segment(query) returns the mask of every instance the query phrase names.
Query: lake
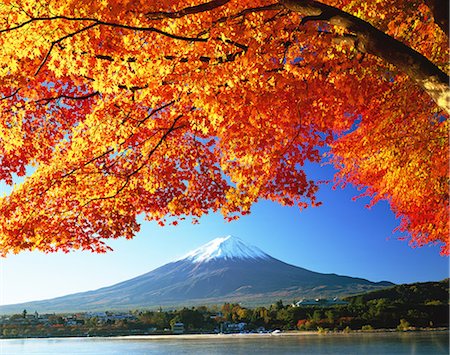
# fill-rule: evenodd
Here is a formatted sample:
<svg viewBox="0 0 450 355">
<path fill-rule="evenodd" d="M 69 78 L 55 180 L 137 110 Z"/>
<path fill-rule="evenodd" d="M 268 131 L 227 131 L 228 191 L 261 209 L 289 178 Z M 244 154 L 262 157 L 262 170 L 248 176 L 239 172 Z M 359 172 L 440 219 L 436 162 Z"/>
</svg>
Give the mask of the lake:
<svg viewBox="0 0 450 355">
<path fill-rule="evenodd" d="M 449 332 L 416 332 L 400 333 L 387 333 L 343 334 L 321 335 L 312 334 L 306 335 L 228 335 L 157 337 L 128 337 L 106 338 L 60 338 L 0 340 L 0 355 L 31 354 L 121 354 L 199 354 L 300 354 L 387 354 L 391 355 L 400 354 L 428 355 L 443 354 L 449 354 L 448 346 Z"/>
</svg>

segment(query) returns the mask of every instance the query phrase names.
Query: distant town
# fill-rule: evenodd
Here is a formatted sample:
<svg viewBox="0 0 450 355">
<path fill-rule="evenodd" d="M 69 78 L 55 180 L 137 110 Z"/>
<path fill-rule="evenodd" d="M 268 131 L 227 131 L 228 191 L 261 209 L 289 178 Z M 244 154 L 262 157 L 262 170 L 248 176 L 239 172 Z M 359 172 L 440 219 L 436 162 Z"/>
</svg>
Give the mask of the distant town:
<svg viewBox="0 0 450 355">
<path fill-rule="evenodd" d="M 302 299 L 285 305 L 281 300 L 266 307 L 246 308 L 239 304 L 225 303 L 220 306 L 201 306 L 171 310 L 146 310 L 69 313 L 63 314 L 45 313 L 41 314 L 25 309 L 18 314 L 0 316 L 0 338 L 95 336 L 186 334 L 211 333 L 260 333 L 299 330 L 330 332 L 373 331 L 380 329 L 408 330 L 448 328 L 449 324 L 448 295 L 448 279 L 440 282 L 419 283 L 408 285 L 400 285 L 389 289 L 376 291 L 343 299 Z"/>
</svg>

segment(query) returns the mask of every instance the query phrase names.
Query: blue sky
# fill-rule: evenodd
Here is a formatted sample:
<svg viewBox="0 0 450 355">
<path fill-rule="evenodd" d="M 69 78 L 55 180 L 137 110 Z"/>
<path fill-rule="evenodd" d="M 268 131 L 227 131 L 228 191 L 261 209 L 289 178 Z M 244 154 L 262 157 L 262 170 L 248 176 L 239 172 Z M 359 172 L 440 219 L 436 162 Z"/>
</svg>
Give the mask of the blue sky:
<svg viewBox="0 0 450 355">
<path fill-rule="evenodd" d="M 439 246 L 430 246 L 413 249 L 404 241 L 399 241 L 392 231 L 398 224 L 386 203 L 380 203 L 370 209 L 365 208 L 368 199 L 351 200 L 359 192 L 352 188 L 332 190 L 331 185 L 322 185 L 318 197 L 324 204 L 320 207 L 303 210 L 285 207 L 264 200 L 254 205 L 251 214 L 233 222 L 224 222 L 220 214 L 205 216 L 197 226 L 186 221 L 176 226 L 159 227 L 154 223 L 145 222 L 134 240 L 116 240 L 109 243 L 115 250 L 107 254 L 95 254 L 84 252 L 45 254 L 37 252 L 26 252 L 0 259 L 0 304 L 8 304 L 55 297 L 71 293 L 91 290 L 110 285 L 141 274 L 181 257 L 191 250 L 219 236 L 234 235 L 259 248 L 274 257 L 289 263 L 319 272 L 361 277 L 374 281 L 388 280 L 397 283 L 405 283 L 443 279 L 449 275 L 449 258 L 439 256 Z M 321 179 L 331 179 L 334 171 L 329 167 L 315 168 L 309 172 Z"/>
</svg>

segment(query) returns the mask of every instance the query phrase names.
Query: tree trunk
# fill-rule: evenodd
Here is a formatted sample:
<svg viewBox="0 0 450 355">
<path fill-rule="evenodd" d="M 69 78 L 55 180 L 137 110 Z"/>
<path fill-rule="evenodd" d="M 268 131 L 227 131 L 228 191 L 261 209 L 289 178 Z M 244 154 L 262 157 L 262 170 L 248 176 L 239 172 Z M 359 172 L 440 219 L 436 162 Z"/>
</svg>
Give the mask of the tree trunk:
<svg viewBox="0 0 450 355">
<path fill-rule="evenodd" d="M 292 11 L 299 12 L 305 15 L 302 21 L 304 23 L 308 21 L 324 21 L 343 28 L 352 33 L 356 36 L 355 43 L 358 50 L 374 55 L 397 67 L 401 71 L 405 73 L 428 93 L 431 98 L 443 109 L 450 114 L 450 103 L 449 76 L 421 54 L 392 37 L 377 29 L 369 23 L 343 11 L 316 1 L 302 0 L 280 0 L 284 6 Z"/>
</svg>

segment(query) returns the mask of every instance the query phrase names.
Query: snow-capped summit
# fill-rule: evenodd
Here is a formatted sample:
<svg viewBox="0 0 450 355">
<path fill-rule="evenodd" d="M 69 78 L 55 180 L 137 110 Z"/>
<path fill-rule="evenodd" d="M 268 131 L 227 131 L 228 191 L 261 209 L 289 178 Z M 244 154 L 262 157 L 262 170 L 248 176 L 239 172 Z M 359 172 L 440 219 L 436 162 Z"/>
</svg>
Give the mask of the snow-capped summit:
<svg viewBox="0 0 450 355">
<path fill-rule="evenodd" d="M 183 258 L 195 263 L 206 262 L 216 259 L 266 259 L 271 257 L 257 247 L 248 245 L 239 238 L 232 236 L 223 237 L 217 238 L 190 252 Z"/>
</svg>

